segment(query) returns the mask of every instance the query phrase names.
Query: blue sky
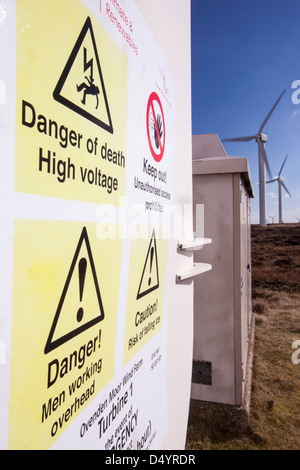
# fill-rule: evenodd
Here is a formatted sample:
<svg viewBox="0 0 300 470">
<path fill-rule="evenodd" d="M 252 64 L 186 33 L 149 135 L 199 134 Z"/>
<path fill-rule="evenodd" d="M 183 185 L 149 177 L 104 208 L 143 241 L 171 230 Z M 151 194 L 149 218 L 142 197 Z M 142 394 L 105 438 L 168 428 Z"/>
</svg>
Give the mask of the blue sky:
<svg viewBox="0 0 300 470">
<path fill-rule="evenodd" d="M 283 190 L 283 222 L 297 222 L 296 216 L 300 218 L 300 0 L 191 0 L 192 26 L 192 128 L 193 134 L 217 133 L 220 139 L 256 134 L 261 124 L 283 90 L 287 90 L 263 131 L 268 135 L 266 150 L 273 177 L 277 175 L 286 155 L 289 155 L 281 176 L 293 197 L 289 198 Z M 223 143 L 227 154 L 248 157 L 255 198 L 252 202 L 252 223 L 259 223 L 258 206 L 258 144 L 254 141 L 239 143 Z M 268 222 L 272 222 L 270 216 L 277 215 L 274 222 L 278 222 L 278 183 L 266 184 L 266 213 Z M 298 88 L 291 88 L 297 79 L 299 83 Z"/>
</svg>

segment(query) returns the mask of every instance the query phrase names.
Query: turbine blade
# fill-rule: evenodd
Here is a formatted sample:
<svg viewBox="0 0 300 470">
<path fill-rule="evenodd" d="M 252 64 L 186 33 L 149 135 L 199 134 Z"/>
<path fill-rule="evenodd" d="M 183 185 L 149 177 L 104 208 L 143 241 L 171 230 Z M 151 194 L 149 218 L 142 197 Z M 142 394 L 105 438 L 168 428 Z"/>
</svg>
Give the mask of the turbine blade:
<svg viewBox="0 0 300 470">
<path fill-rule="evenodd" d="M 270 183 L 277 181 L 277 178 L 273 179 L 265 182 L 267 183 L 265 184 Z"/>
<path fill-rule="evenodd" d="M 262 141 L 260 140 L 258 140 L 259 152 L 259 156 L 264 160 L 267 170 L 268 174 L 270 179 L 274 179 L 272 177 L 272 175 L 268 161 L 264 145 Z"/>
<path fill-rule="evenodd" d="M 292 197 L 289 191 L 283 181 L 281 181 L 281 183 L 284 188 L 289 196 Z"/>
<path fill-rule="evenodd" d="M 283 163 L 279 172 L 278 176 L 280 176 L 283 168 L 285 164 L 286 160 L 288 156 L 287 154 Z"/>
<path fill-rule="evenodd" d="M 246 137 L 241 137 L 225 139 L 222 139 L 222 141 L 227 142 L 247 142 L 255 138 L 255 136 L 244 136 Z"/>
<path fill-rule="evenodd" d="M 271 115 L 275 109 L 282 97 L 286 91 L 286 89 L 285 88 L 271 109 L 265 119 L 261 125 L 259 129 L 258 134 L 260 134 L 265 126 Z"/>
</svg>

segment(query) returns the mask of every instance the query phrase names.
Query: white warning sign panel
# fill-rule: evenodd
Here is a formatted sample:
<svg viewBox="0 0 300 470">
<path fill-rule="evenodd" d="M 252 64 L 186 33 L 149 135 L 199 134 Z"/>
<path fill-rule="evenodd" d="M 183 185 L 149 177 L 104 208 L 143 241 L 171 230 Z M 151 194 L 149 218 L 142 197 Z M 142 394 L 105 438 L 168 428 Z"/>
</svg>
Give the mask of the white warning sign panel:
<svg viewBox="0 0 300 470">
<path fill-rule="evenodd" d="M 4 234 L 5 248 L 1 282 L 5 296 L 3 304 L 7 317 L 0 343 L 1 382 L 2 400 L 1 445 L 10 449 L 67 449 L 143 450 L 161 447 L 168 428 L 167 374 L 168 274 L 172 257 L 170 239 L 162 237 L 162 227 L 168 233 L 171 205 L 174 200 L 174 83 L 171 71 L 139 8 L 133 1 L 62 0 L 14 0 L 0 33 L 8 58 L 4 72 L 5 94 L 0 82 L 0 100 L 5 106 L 4 126 L 0 131 L 4 139 L 6 183 L 0 189 L 3 200 L 11 201 L 4 217 Z M 145 236 L 130 237 L 140 226 Z M 10 90 L 11 100 L 4 99 Z"/>
</svg>

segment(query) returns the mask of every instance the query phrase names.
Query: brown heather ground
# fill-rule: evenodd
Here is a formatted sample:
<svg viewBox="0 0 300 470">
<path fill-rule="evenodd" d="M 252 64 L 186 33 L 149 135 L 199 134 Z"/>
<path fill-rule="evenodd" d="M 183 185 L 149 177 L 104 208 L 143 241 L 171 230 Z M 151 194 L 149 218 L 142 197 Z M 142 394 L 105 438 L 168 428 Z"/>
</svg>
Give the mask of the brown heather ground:
<svg viewBox="0 0 300 470">
<path fill-rule="evenodd" d="M 217 424 L 206 419 L 190 419 L 188 428 L 186 450 L 300 450 L 300 364 L 292 364 L 292 354 L 297 350 L 292 348 L 292 343 L 300 338 L 300 224 L 274 224 L 263 228 L 256 225 L 252 225 L 252 307 L 256 319 L 250 419 L 248 429 L 233 433 L 226 421 L 221 419 Z"/>
</svg>

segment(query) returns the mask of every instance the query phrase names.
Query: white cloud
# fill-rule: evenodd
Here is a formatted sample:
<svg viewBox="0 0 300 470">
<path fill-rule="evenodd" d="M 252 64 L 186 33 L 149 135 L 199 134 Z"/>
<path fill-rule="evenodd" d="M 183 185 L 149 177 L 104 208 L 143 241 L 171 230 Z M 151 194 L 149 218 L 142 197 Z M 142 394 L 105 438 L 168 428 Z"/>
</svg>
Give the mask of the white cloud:
<svg viewBox="0 0 300 470">
<path fill-rule="evenodd" d="M 291 117 L 294 118 L 296 118 L 300 113 L 300 109 L 298 108 L 294 110 Z"/>
</svg>

